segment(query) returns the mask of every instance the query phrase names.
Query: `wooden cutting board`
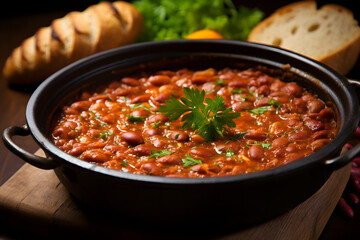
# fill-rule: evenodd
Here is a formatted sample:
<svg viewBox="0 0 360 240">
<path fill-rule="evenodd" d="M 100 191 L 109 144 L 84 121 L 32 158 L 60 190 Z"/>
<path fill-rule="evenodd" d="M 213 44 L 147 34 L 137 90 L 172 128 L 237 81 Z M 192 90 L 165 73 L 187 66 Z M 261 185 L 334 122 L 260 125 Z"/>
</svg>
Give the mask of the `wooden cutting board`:
<svg viewBox="0 0 360 240">
<path fill-rule="evenodd" d="M 89 238 L 128 239 L 186 239 L 199 238 L 199 236 L 178 234 L 182 231 L 174 226 L 173 230 L 166 231 L 159 226 L 147 228 L 124 219 L 119 216 L 115 219 L 83 208 L 67 191 L 58 179 L 52 170 L 43 170 L 27 164 L 17 171 L 9 180 L 0 187 L 0 218 L 15 227 L 41 236 L 61 238 L 70 236 L 80 236 Z M 214 232 L 213 236 L 205 238 L 230 240 L 234 239 L 318 239 L 340 198 L 349 178 L 351 165 L 349 164 L 343 168 L 335 171 L 321 189 L 300 205 L 286 213 L 276 218 L 258 225 L 225 233 Z M 45 155 L 39 150 L 36 154 L 41 156 Z M 212 229 L 200 229 L 211 233 Z"/>
</svg>

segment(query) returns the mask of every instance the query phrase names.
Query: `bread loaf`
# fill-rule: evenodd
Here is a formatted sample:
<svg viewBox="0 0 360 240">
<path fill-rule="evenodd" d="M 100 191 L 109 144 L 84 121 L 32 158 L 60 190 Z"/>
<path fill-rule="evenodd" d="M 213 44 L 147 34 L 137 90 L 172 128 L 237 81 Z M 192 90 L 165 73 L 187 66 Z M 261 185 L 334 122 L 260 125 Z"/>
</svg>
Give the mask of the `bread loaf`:
<svg viewBox="0 0 360 240">
<path fill-rule="evenodd" d="M 103 2 L 89 7 L 82 12 L 73 11 L 62 17 L 53 21 L 50 26 L 41 28 L 31 37 L 23 41 L 21 45 L 15 49 L 6 61 L 3 70 L 3 77 L 11 84 L 21 84 L 19 85 L 38 83 L 42 81 L 50 75 L 63 67 L 79 59 L 98 52 L 121 46 L 134 42 L 141 32 L 143 24 L 143 19 L 141 14 L 132 4 L 121 1 L 114 2 Z"/>
<path fill-rule="evenodd" d="M 261 22 L 252 30 L 248 37 L 248 41 L 261 43 L 276 46 L 296 52 L 304 55 L 326 64 L 335 70 L 344 75 L 349 72 L 354 65 L 358 57 L 360 50 L 360 28 L 351 11 L 338 5 L 332 4 L 325 5 L 318 9 L 315 1 L 301 1 L 290 4 L 279 9 Z"/>
</svg>

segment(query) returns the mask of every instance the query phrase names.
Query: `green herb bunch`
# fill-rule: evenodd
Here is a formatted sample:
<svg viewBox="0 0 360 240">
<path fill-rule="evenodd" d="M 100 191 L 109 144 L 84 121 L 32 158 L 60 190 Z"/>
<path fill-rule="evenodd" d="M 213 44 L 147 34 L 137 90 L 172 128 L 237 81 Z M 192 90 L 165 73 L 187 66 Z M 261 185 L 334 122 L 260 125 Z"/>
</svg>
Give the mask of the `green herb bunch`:
<svg viewBox="0 0 360 240">
<path fill-rule="evenodd" d="M 183 125 L 182 128 L 186 129 L 190 127 L 194 130 L 198 130 L 198 134 L 203 136 L 206 141 L 215 140 L 218 135 L 223 137 L 223 130 L 226 129 L 225 126 L 232 127 L 237 127 L 233 119 L 240 117 L 240 113 L 232 112 L 232 108 L 226 108 L 223 97 L 216 96 L 214 100 L 210 98 L 205 98 L 205 91 L 203 90 L 200 92 L 198 88 L 192 89 L 184 87 L 183 89 L 185 97 L 181 97 L 180 100 L 172 96 L 171 95 L 170 100 L 165 101 L 165 105 L 159 107 L 158 112 L 164 112 L 167 117 L 168 115 L 170 122 L 178 119 L 182 116 Z"/>
<path fill-rule="evenodd" d="M 182 39 L 191 33 L 203 29 L 208 29 L 216 31 L 222 35 L 226 39 L 241 40 L 245 40 L 253 27 L 260 22 L 264 15 L 264 13 L 258 9 L 252 9 L 242 6 L 237 8 L 231 0 L 142 0 L 136 0 L 133 3 L 142 14 L 145 22 L 143 31 L 138 41 L 154 41 L 159 40 Z"/>
</svg>

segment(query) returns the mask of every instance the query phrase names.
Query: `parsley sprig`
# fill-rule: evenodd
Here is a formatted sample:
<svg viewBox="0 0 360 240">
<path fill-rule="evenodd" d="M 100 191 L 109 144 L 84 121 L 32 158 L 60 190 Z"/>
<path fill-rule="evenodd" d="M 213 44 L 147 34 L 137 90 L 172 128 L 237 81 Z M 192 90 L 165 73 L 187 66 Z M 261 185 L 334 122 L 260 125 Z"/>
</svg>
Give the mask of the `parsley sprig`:
<svg viewBox="0 0 360 240">
<path fill-rule="evenodd" d="M 225 125 L 229 127 L 235 127 L 236 125 L 233 119 L 240 117 L 240 113 L 232 112 L 232 108 L 226 108 L 224 100 L 222 97 L 216 96 L 214 100 L 210 98 L 205 98 L 205 91 L 203 90 L 200 92 L 198 88 L 192 89 L 185 87 L 183 89 L 185 96 L 180 98 L 180 100 L 172 96 L 171 95 L 170 100 L 165 101 L 165 105 L 159 107 L 158 112 L 164 112 L 166 116 L 168 116 L 170 121 L 176 120 L 183 115 L 182 120 L 183 124 L 182 128 L 185 129 L 192 127 L 194 131 L 198 129 L 198 134 L 204 137 L 206 141 L 214 141 L 219 134 L 223 138 L 223 132 L 226 128 Z"/>
</svg>

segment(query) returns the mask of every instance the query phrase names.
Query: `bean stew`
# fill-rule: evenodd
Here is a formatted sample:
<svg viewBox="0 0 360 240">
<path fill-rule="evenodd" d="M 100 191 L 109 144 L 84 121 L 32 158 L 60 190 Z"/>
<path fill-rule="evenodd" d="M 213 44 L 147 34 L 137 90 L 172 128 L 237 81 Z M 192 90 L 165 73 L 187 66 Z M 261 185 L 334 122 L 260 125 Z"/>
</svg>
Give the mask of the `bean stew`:
<svg viewBox="0 0 360 240">
<path fill-rule="evenodd" d="M 165 70 L 150 74 L 144 73 L 118 79 L 95 91 L 86 91 L 74 102 L 64 107 L 52 130 L 52 137 L 55 144 L 64 151 L 83 160 L 105 167 L 131 173 L 170 177 L 183 177 L 196 178 L 236 175 L 262 171 L 286 164 L 309 155 L 322 148 L 334 138 L 337 132 L 336 114 L 330 104 L 323 101 L 315 94 L 308 91 L 295 82 L 281 79 L 257 68 L 239 69 L 233 68 L 192 70 L 183 68 L 174 71 Z"/>
</svg>

